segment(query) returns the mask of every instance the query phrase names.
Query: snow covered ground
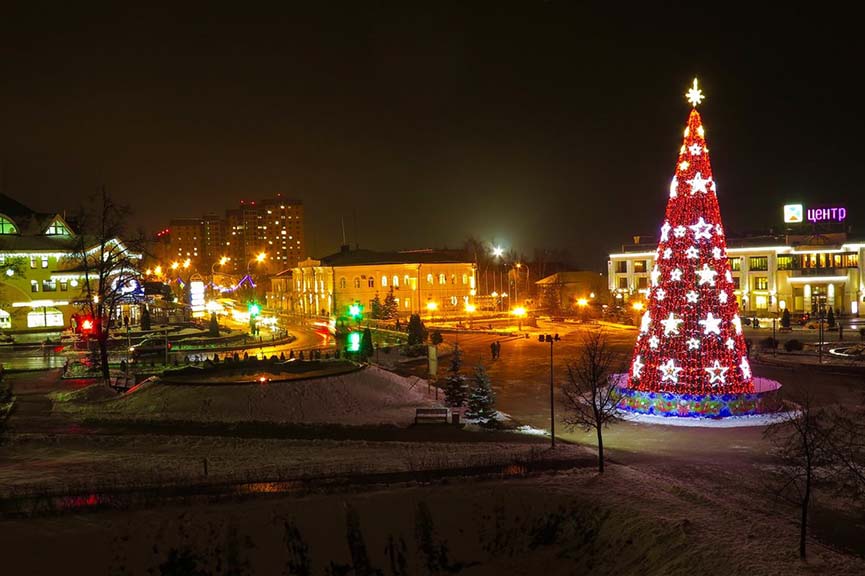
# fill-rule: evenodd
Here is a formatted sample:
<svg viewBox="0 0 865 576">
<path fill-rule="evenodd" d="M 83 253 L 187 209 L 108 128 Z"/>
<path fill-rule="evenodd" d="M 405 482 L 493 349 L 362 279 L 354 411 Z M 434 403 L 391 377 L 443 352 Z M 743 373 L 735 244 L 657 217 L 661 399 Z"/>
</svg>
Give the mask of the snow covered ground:
<svg viewBox="0 0 865 576">
<path fill-rule="evenodd" d="M 156 383 L 145 385 L 133 392 L 107 400 L 78 402 L 74 396 L 55 403 L 54 410 L 79 417 L 124 420 L 165 420 L 211 422 L 267 422 L 313 424 L 372 425 L 378 424 L 407 425 L 414 421 L 415 408 L 434 404 L 435 400 L 429 397 L 425 381 L 413 377 L 405 378 L 372 366 L 359 371 L 339 376 L 287 382 L 274 382 L 258 385 L 177 385 Z"/>
</svg>

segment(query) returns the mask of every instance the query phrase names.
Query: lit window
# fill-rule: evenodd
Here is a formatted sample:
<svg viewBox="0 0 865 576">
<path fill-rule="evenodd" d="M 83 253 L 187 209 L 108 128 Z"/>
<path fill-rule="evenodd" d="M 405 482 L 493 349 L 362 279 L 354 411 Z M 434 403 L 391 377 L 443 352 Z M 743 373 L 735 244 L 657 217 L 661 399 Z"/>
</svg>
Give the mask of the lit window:
<svg viewBox="0 0 865 576">
<path fill-rule="evenodd" d="M 446 283 L 446 278 L 445 274 L 441 273 L 439 275 L 438 281 L 439 279 L 439 285 L 445 285 Z"/>
<path fill-rule="evenodd" d="M 42 288 L 43 292 L 54 292 L 57 290 L 56 281 L 52 280 L 42 280 Z"/>
<path fill-rule="evenodd" d="M 428 274 L 427 275 L 427 283 L 428 285 L 432 285 L 434 283 L 434 279 L 432 274 L 430 273 Z"/>
<path fill-rule="evenodd" d="M 49 260 L 48 256 L 42 256 L 41 259 L 41 267 L 43 268 L 47 268 L 48 266 Z"/>
<path fill-rule="evenodd" d="M 39 292 L 39 285 L 37 281 L 35 280 L 31 280 L 31 292 L 35 293 Z"/>
<path fill-rule="evenodd" d="M 399 286 L 399 277 L 396 275 L 394 275 L 392 279 L 392 286 L 398 288 Z"/>
<path fill-rule="evenodd" d="M 11 317 L 9 313 L 4 310 L 0 309 L 0 328 L 8 329 L 11 328 Z"/>
<path fill-rule="evenodd" d="M 360 289 L 360 279 L 359 277 L 355 277 L 353 281 L 354 288 Z"/>
<path fill-rule="evenodd" d="M 381 286 L 383 287 L 387 287 L 388 280 L 387 276 L 383 275 L 381 278 Z"/>
<path fill-rule="evenodd" d="M 48 227 L 45 232 L 45 235 L 54 235 L 69 236 L 70 234 L 69 230 L 58 220 L 54 220 Z"/>
<path fill-rule="evenodd" d="M 34 256 L 30 256 L 30 267 L 31 269 L 35 269 L 37 267 L 36 264 L 36 257 Z"/>
<path fill-rule="evenodd" d="M 0 235 L 17 234 L 18 232 L 17 228 L 13 222 L 6 217 L 0 216 Z"/>
<path fill-rule="evenodd" d="M 462 277 L 462 284 L 465 285 L 468 283 L 468 276 L 467 274 L 463 274 Z"/>
</svg>

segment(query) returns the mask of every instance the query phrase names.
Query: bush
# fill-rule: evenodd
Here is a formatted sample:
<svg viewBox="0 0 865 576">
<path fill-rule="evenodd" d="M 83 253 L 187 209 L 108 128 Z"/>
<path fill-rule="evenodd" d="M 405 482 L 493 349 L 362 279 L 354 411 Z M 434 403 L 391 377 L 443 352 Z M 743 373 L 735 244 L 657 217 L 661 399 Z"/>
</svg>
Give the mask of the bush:
<svg viewBox="0 0 865 576">
<path fill-rule="evenodd" d="M 778 348 L 779 341 L 771 337 L 766 337 L 760 341 L 760 345 L 762 349 L 766 349 L 770 350 Z"/>
<path fill-rule="evenodd" d="M 784 349 L 788 352 L 799 351 L 803 350 L 804 346 L 802 342 L 796 339 L 792 339 L 784 342 Z"/>
<path fill-rule="evenodd" d="M 430 338 L 430 342 L 434 345 L 438 345 L 442 343 L 443 342 L 443 338 L 439 330 L 436 330 L 431 333 Z"/>
<path fill-rule="evenodd" d="M 791 317 L 789 309 L 785 308 L 782 314 L 781 321 L 781 327 L 790 329 L 791 325 Z"/>
</svg>

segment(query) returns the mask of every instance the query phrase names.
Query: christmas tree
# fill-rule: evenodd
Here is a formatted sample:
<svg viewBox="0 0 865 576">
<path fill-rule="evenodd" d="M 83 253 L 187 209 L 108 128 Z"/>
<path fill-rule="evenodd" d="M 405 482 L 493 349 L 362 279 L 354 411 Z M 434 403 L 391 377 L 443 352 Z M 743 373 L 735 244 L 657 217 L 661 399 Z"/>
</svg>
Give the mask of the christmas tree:
<svg viewBox="0 0 865 576">
<path fill-rule="evenodd" d="M 629 375 L 629 387 L 640 391 L 685 394 L 720 394 L 753 392 L 752 375 L 748 360 L 727 252 L 723 226 L 701 117 L 696 108 L 703 97 L 696 80 L 687 95 L 692 107 L 670 188 L 665 218 L 660 230 L 660 239 L 651 272 L 647 308 L 643 315 Z"/>
<path fill-rule="evenodd" d="M 475 369 L 476 375 L 468 397 L 467 406 L 466 417 L 473 420 L 477 420 L 482 425 L 488 424 L 495 419 L 496 415 L 495 404 L 495 395 L 492 389 L 490 380 L 483 366 L 477 366 Z"/>
<path fill-rule="evenodd" d="M 450 374 L 447 379 L 444 390 L 445 401 L 448 406 L 455 407 L 460 407 L 465 403 L 467 395 L 467 387 L 464 378 L 460 372 L 462 364 L 462 353 L 458 345 L 456 345 L 451 358 Z"/>
</svg>

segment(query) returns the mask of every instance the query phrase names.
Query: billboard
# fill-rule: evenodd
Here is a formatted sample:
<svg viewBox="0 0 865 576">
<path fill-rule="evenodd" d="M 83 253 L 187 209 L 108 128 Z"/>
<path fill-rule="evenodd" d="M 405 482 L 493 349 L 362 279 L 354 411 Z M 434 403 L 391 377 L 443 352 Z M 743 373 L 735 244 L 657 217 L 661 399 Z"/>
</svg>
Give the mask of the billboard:
<svg viewBox="0 0 865 576">
<path fill-rule="evenodd" d="M 802 223 L 804 219 L 803 214 L 803 204 L 789 204 L 784 206 L 784 223 Z"/>
</svg>

